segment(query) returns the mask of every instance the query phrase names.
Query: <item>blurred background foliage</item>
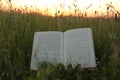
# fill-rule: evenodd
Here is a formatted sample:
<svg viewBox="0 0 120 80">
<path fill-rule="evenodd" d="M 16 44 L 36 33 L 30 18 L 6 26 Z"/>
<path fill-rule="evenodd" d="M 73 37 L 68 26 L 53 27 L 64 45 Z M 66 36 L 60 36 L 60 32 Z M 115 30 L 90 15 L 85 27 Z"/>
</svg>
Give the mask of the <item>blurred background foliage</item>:
<svg viewBox="0 0 120 80">
<path fill-rule="evenodd" d="M 0 11 L 0 80 L 119 80 L 120 78 L 119 76 L 120 72 L 120 18 L 118 17 L 111 17 L 113 18 L 107 17 L 101 17 L 91 18 L 85 17 L 67 16 L 65 17 L 61 16 L 57 17 L 43 16 L 39 14 L 34 13 L 30 13 L 22 14 L 19 12 L 9 11 L 11 12 L 6 12 Z M 96 57 L 96 61 L 97 67 L 91 70 L 92 69 L 86 69 L 82 68 L 78 65 L 73 69 L 70 63 L 67 69 L 61 64 L 51 65 L 53 64 L 47 63 L 42 64 L 39 71 L 31 71 L 30 68 L 31 55 L 33 42 L 34 34 L 37 31 L 63 31 L 63 32 L 70 29 L 79 28 L 85 28 L 88 27 L 92 28 L 94 37 L 95 53 Z"/>
</svg>

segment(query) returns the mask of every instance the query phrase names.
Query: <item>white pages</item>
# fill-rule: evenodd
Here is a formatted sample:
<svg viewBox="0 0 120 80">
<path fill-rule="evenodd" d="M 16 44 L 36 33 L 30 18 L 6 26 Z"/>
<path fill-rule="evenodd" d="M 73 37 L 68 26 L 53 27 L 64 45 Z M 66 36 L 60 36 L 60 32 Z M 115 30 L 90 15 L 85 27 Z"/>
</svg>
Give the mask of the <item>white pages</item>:
<svg viewBox="0 0 120 80">
<path fill-rule="evenodd" d="M 34 36 L 33 47 L 32 53 L 31 62 L 30 68 L 33 70 L 37 70 L 39 66 L 40 63 L 46 61 L 54 64 L 55 63 L 61 63 L 65 65 L 66 67 L 68 64 L 72 64 L 74 68 L 77 64 L 81 64 L 82 67 L 95 67 L 95 54 L 94 50 L 93 37 L 92 30 L 89 28 L 82 28 L 80 29 L 75 29 L 69 30 L 63 33 L 63 32 L 52 31 L 44 32 L 36 32 Z"/>
</svg>

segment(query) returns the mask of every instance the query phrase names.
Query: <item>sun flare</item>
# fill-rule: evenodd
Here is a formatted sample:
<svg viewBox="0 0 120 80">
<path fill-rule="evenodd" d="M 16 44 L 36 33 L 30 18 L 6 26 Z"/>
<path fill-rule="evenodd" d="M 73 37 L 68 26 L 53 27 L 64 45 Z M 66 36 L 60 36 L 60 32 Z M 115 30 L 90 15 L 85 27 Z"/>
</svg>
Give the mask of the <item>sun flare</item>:
<svg viewBox="0 0 120 80">
<path fill-rule="evenodd" d="M 0 9 L 5 10 L 14 10 L 18 11 L 19 10 L 23 12 L 33 12 L 40 13 L 44 15 L 55 16 L 61 16 L 59 15 L 65 16 L 69 15 L 78 16 L 98 16 L 109 15 L 107 14 L 111 15 L 115 13 L 116 14 L 120 15 L 120 4 L 119 6 L 120 2 L 119 0 L 1 0 L 0 3 Z"/>
</svg>

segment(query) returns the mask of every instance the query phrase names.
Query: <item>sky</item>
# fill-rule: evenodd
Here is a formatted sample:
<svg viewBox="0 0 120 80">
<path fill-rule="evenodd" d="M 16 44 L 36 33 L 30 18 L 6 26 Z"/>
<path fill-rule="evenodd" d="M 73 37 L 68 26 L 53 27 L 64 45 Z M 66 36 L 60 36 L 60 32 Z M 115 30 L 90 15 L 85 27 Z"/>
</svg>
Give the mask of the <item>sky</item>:
<svg viewBox="0 0 120 80">
<path fill-rule="evenodd" d="M 9 0 L 1 0 L 2 7 L 1 5 L 0 8 L 4 10 L 8 10 L 10 6 L 11 5 L 12 5 L 11 8 L 14 9 L 16 8 L 17 9 L 25 10 L 29 12 L 29 11 L 32 12 L 32 11 L 34 12 L 38 12 L 44 15 L 48 15 L 55 16 L 56 12 L 61 15 L 61 14 L 66 15 L 75 15 L 83 13 L 84 14 L 88 14 L 86 15 L 91 16 L 97 15 L 99 16 L 107 13 L 108 10 L 110 14 L 111 14 L 115 13 L 120 12 L 120 0 L 11 0 L 11 3 L 9 3 Z"/>
</svg>

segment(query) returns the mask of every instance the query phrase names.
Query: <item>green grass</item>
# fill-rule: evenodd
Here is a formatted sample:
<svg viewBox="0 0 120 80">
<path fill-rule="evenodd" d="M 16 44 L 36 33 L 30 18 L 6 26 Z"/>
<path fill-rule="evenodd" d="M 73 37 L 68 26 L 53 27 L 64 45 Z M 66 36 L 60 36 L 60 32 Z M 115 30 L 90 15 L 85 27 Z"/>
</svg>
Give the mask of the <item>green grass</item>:
<svg viewBox="0 0 120 80">
<path fill-rule="evenodd" d="M 39 15 L 34 13 L 21 14 L 20 12 L 4 12 L 0 11 L 0 80 L 120 80 L 119 73 L 120 75 L 120 17 L 116 22 L 114 18 L 106 18 L 106 19 L 102 17 L 98 18 L 86 18 L 69 16 L 65 17 L 57 17 L 53 18 L 53 17 Z M 29 67 L 30 67 L 30 65 L 31 55 L 33 42 L 34 32 L 39 31 L 64 31 L 75 28 L 82 28 L 84 27 L 88 27 L 92 28 L 94 35 L 95 53 L 97 62 L 97 66 L 94 70 L 86 69 L 81 69 L 80 66 L 79 66 L 74 69 L 69 64 L 68 69 L 65 69 L 63 65 L 59 64 L 55 65 L 49 64 L 44 64 L 42 68 L 37 72 L 31 71 Z"/>
</svg>

